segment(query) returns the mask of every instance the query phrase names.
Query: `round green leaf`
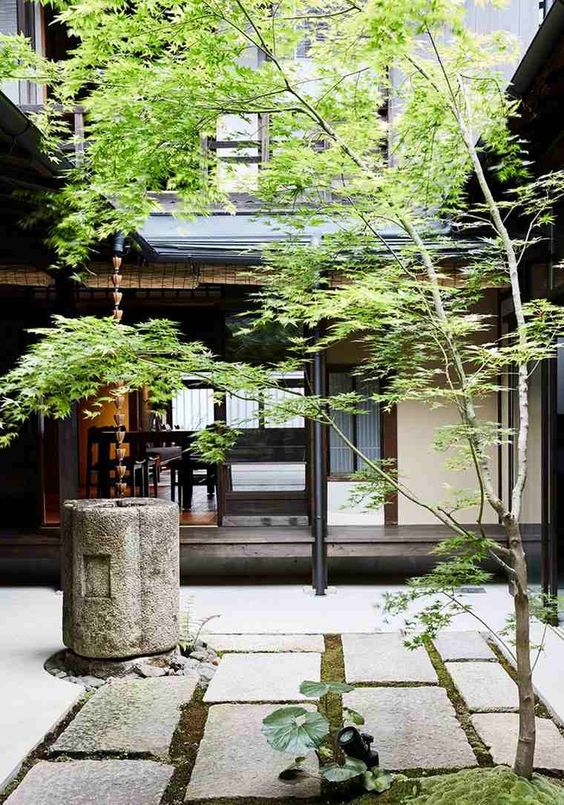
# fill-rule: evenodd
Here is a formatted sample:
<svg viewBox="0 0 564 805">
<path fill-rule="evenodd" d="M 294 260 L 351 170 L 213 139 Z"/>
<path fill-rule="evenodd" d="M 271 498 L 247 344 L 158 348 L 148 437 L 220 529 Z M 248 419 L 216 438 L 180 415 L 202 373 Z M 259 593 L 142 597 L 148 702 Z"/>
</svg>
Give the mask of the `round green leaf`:
<svg viewBox="0 0 564 805">
<path fill-rule="evenodd" d="M 391 787 L 394 778 L 393 775 L 388 772 L 376 768 L 365 772 L 363 778 L 364 787 L 368 791 L 373 791 L 377 793 L 381 793 L 387 790 Z"/>
<path fill-rule="evenodd" d="M 299 755 L 303 755 L 318 747 L 329 732 L 329 724 L 326 718 L 316 711 L 311 712 L 302 707 L 295 706 L 278 709 L 264 719 L 262 731 L 271 747 L 278 751 L 287 752 Z"/>
<path fill-rule="evenodd" d="M 309 698 L 319 698 L 326 695 L 329 689 L 327 684 L 323 682 L 306 680 L 302 682 L 299 689 L 301 694 Z"/>
<path fill-rule="evenodd" d="M 331 693 L 344 693 L 353 691 L 354 687 L 345 683 L 337 682 L 324 682 L 305 680 L 300 686 L 300 693 L 309 698 L 319 698 Z"/>
<path fill-rule="evenodd" d="M 344 765 L 331 764 L 321 768 L 321 773 L 326 780 L 337 783 L 352 779 L 365 773 L 367 770 L 366 764 L 359 760 L 352 758 L 347 758 Z"/>
<path fill-rule="evenodd" d="M 345 707 L 344 712 L 347 720 L 358 726 L 364 725 L 365 721 L 364 717 L 357 711 L 353 709 Z"/>
<path fill-rule="evenodd" d="M 353 691 L 355 687 L 347 683 L 339 682 L 328 682 L 327 684 L 328 692 L 337 693 L 345 693 Z"/>
</svg>

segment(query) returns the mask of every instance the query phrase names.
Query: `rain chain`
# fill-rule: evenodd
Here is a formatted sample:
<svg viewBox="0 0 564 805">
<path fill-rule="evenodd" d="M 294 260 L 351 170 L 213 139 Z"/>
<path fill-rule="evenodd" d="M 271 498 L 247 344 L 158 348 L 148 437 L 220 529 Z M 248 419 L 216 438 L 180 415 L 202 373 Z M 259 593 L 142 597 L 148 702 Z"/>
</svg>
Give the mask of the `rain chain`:
<svg viewBox="0 0 564 805">
<path fill-rule="evenodd" d="M 124 406 L 125 402 L 124 384 L 118 381 L 114 403 L 115 409 L 114 421 L 116 426 L 115 433 L 116 472 L 115 491 L 116 497 L 123 498 L 127 488 L 127 484 L 125 480 L 126 466 L 124 462 L 126 453 L 124 442 L 126 434 Z M 124 312 L 120 307 L 123 295 L 121 288 L 122 278 L 121 272 L 124 238 L 123 234 L 119 234 L 114 238 L 113 261 L 113 271 L 111 279 L 113 287 L 113 300 L 114 304 L 112 316 L 116 325 L 120 324 Z"/>
</svg>

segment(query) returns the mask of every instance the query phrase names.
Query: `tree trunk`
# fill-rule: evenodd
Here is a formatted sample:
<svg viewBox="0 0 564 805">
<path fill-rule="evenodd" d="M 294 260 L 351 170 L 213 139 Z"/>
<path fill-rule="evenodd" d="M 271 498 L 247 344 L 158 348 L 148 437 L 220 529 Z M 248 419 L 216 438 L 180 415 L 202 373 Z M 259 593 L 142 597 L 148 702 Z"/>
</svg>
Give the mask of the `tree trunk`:
<svg viewBox="0 0 564 805">
<path fill-rule="evenodd" d="M 527 582 L 527 565 L 520 534 L 519 525 L 513 522 L 508 528 L 509 539 L 513 560 L 513 565 L 516 575 L 514 583 L 514 601 L 516 640 L 517 679 L 519 702 L 519 731 L 517 748 L 513 767 L 516 774 L 530 779 L 533 769 L 536 733 L 535 716 L 535 702 L 530 655 L 530 612 Z"/>
</svg>

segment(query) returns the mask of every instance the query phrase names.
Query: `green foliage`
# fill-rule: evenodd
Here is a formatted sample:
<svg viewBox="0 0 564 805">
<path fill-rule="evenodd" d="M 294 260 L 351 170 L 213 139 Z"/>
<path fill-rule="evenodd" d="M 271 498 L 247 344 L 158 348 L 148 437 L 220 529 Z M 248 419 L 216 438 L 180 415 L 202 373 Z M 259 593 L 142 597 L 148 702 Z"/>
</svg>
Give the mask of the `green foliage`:
<svg viewBox="0 0 564 805">
<path fill-rule="evenodd" d="M 293 761 L 280 775 L 280 779 L 293 780 L 305 773 L 303 764 L 308 754 L 315 751 L 321 761 L 333 758 L 333 753 L 325 743 L 333 735 L 329 720 L 320 712 L 313 712 L 301 706 L 289 706 L 278 709 L 263 719 L 262 731 L 272 749 L 298 755 Z M 386 791 L 392 784 L 394 776 L 377 767 L 369 770 L 364 762 L 347 756 L 343 763 L 325 763 L 320 766 L 320 776 L 330 783 L 340 783 L 357 778 L 361 778 L 366 791 L 381 792 Z M 341 694 L 354 690 L 353 686 L 339 682 L 327 682 L 305 681 L 300 684 L 300 693 L 310 698 L 318 698 L 323 702 L 331 694 Z M 344 707 L 344 713 L 347 720 L 356 725 L 364 724 L 363 716 L 353 710 Z"/>
<path fill-rule="evenodd" d="M 346 683 L 336 682 L 303 681 L 300 686 L 300 693 L 308 698 L 318 698 L 323 697 L 330 693 L 345 693 L 354 690 L 354 687 Z"/>
<path fill-rule="evenodd" d="M 504 32 L 473 36 L 464 25 L 464 3 L 457 0 L 360 2 L 346 6 L 338 0 L 282 0 L 273 7 L 258 0 L 161 0 L 124 3 L 58 0 L 50 3 L 78 43 L 65 61 L 56 64 L 34 53 L 22 35 L 0 38 L 0 76 L 25 77 L 48 84 L 52 100 L 40 122 L 46 133 L 57 131 L 70 143 L 74 135 L 59 131 L 62 115 L 79 103 L 85 109 L 88 146 L 78 164 L 68 171 L 68 185 L 40 208 L 52 221 L 51 241 L 62 261 L 80 266 L 87 260 L 90 247 L 116 230 L 133 231 L 154 205 L 147 191 L 173 190 L 181 196 L 187 214 L 208 210 L 214 204 L 231 211 L 233 204 L 219 178 L 223 170 L 215 154 L 201 149 L 201 136 L 214 136 L 224 114 L 241 115 L 241 128 L 248 132 L 255 114 L 270 115 L 272 155 L 261 171 L 259 192 L 265 203 L 292 208 L 295 223 L 331 218 L 360 227 L 354 233 L 378 243 L 373 231 L 384 220 L 398 224 L 398 209 L 425 227 L 420 213 L 425 210 L 457 216 L 464 213 L 464 187 L 472 166 L 452 109 L 467 106 L 468 123 L 492 158 L 492 169 L 502 181 L 517 180 L 530 188 L 507 202 L 545 206 L 536 224 L 544 224 L 550 214 L 549 201 L 562 194 L 562 181 L 554 174 L 532 190 L 522 144 L 510 136 L 507 121 L 519 112 L 515 102 L 506 99 L 497 67 L 514 57 L 516 43 Z M 393 165 L 386 162 L 387 125 L 380 113 L 385 100 L 404 110 L 395 125 Z M 252 68 L 245 61 L 250 46 L 260 47 L 268 57 Z M 307 67 L 291 58 L 305 37 L 309 44 Z M 309 259 L 301 281 L 312 278 Z M 393 80 L 394 73 L 405 76 L 401 83 Z M 47 138 L 51 150 L 56 140 Z"/>
<path fill-rule="evenodd" d="M 277 751 L 292 753 L 299 755 L 307 754 L 312 750 L 317 748 L 329 733 L 329 722 L 321 713 L 309 711 L 299 706 L 280 708 L 264 718 L 262 731 L 270 746 Z"/>
<path fill-rule="evenodd" d="M 492 769 L 485 768 L 466 770 L 453 774 L 435 777 L 422 781 L 422 791 L 414 797 L 407 797 L 402 801 L 411 805 L 450 805 L 454 802 L 458 805 L 522 805 L 562 805 L 564 801 L 564 789 L 558 784 L 536 775 L 530 781 L 520 778 L 506 767 L 497 767 Z"/>
<path fill-rule="evenodd" d="M 181 609 L 179 623 L 179 638 L 178 645 L 182 653 L 187 656 L 195 647 L 200 637 L 203 628 L 212 620 L 220 616 L 218 615 L 213 615 L 202 618 L 197 618 L 192 614 L 193 602 L 191 599 L 182 611 Z"/>
<path fill-rule="evenodd" d="M 322 775 L 328 782 L 337 783 L 343 782 L 365 774 L 367 770 L 366 766 L 363 762 L 353 758 L 346 758 L 345 762 L 341 765 L 335 763 L 324 766 L 321 770 Z"/>
<path fill-rule="evenodd" d="M 186 378 L 194 377 L 211 381 L 218 389 L 235 393 L 253 392 L 271 386 L 270 373 L 260 368 L 218 361 L 212 353 L 200 343 L 183 340 L 176 324 L 166 320 L 153 320 L 135 325 L 117 324 L 110 318 L 85 317 L 73 319 L 55 316 L 52 328 L 41 328 L 30 331 L 38 339 L 12 370 L 0 379 L 0 445 L 4 446 L 14 439 L 21 425 L 35 412 L 58 418 L 68 417 L 74 402 L 93 400 L 89 415 L 95 417 L 101 404 L 114 398 L 118 387 L 125 392 L 146 387 L 150 389 L 153 408 L 164 406 L 184 386 Z M 216 461 L 232 443 L 237 433 L 220 425 L 214 432 L 204 431 L 200 436 L 198 450 L 212 461 Z"/>
</svg>

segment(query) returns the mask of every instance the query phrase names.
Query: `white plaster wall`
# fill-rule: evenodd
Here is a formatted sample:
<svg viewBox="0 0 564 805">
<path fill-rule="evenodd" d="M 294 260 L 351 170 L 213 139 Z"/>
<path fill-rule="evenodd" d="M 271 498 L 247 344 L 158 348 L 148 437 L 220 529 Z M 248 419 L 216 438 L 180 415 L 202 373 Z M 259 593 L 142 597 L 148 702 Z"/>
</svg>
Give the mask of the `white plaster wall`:
<svg viewBox="0 0 564 805">
<path fill-rule="evenodd" d="M 477 485 L 475 473 L 470 469 L 459 471 L 449 470 L 443 466 L 447 454 L 437 452 L 432 448 L 436 428 L 442 425 L 453 424 L 458 421 L 455 409 L 443 407 L 434 409 L 427 405 L 419 402 L 408 401 L 399 404 L 397 412 L 398 450 L 398 470 L 402 481 L 414 492 L 417 497 L 428 503 L 435 503 L 446 500 L 449 487 L 475 489 Z M 437 522 L 433 515 L 400 495 L 398 517 L 400 524 L 433 524 Z M 482 418 L 496 421 L 497 403 L 494 395 L 481 405 L 479 413 Z M 472 522 L 477 513 L 474 508 L 457 514 L 462 522 Z M 492 476 L 497 482 L 497 450 L 492 452 Z M 483 521 L 487 523 L 497 523 L 497 517 L 493 511 L 487 511 Z"/>
<path fill-rule="evenodd" d="M 352 504 L 349 500 L 351 494 L 358 482 L 344 481 L 328 481 L 328 525 L 380 525 L 384 523 L 384 510 L 382 506 L 377 509 L 368 509 L 361 503 Z"/>
</svg>

